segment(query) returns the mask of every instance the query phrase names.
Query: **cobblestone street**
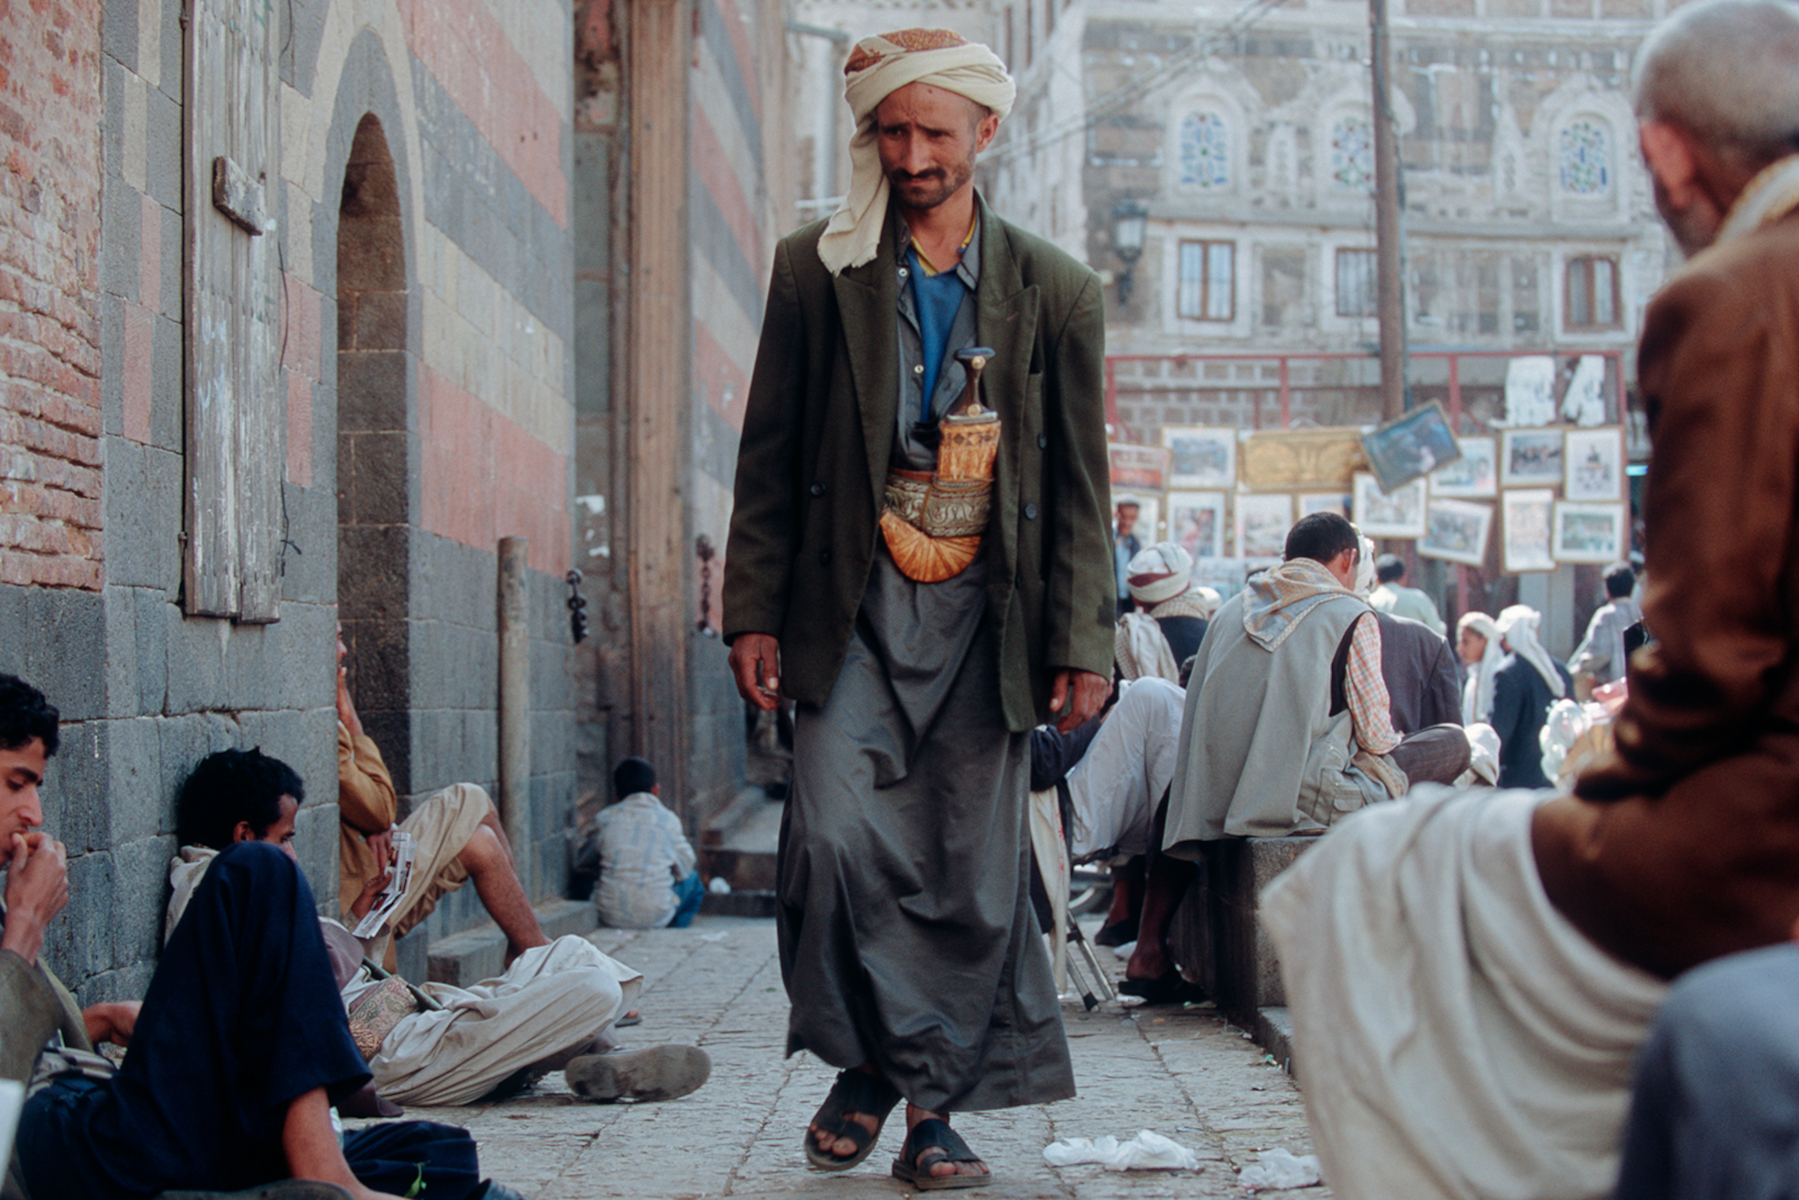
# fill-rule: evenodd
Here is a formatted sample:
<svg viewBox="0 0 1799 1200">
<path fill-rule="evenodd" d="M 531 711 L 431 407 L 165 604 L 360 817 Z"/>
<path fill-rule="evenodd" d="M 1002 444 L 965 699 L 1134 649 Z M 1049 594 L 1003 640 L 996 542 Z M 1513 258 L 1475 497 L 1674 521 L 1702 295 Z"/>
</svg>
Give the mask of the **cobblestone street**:
<svg viewBox="0 0 1799 1200">
<path fill-rule="evenodd" d="M 598 1106 L 574 1098 L 557 1074 L 510 1102 L 457 1109 L 409 1109 L 407 1115 L 466 1125 L 480 1142 L 483 1170 L 534 1200 L 574 1200 L 591 1197 L 893 1197 L 910 1191 L 888 1173 L 904 1133 L 898 1109 L 869 1160 L 852 1172 L 834 1175 L 807 1170 L 801 1151 L 801 1134 L 834 1074 L 810 1055 L 782 1058 L 787 1003 L 781 987 L 773 921 L 707 916 L 688 929 L 628 933 L 604 928 L 592 936 L 602 949 L 644 972 L 643 1025 L 623 1031 L 632 1047 L 673 1040 L 698 1043 L 712 1055 L 710 1083 L 689 1098 L 658 1104 Z M 963 1116 L 955 1124 L 996 1173 L 993 1185 L 958 1193 L 977 1197 L 1204 1198 L 1248 1195 L 1236 1178 L 1266 1148 L 1312 1152 L 1297 1085 L 1240 1032 L 1208 1010 L 1126 1009 L 1111 1003 L 1089 1014 L 1071 999 L 1063 1005 L 1079 1089 L 1078 1098 L 1049 1106 Z M 1041 1150 L 1059 1137 L 1127 1137 L 1152 1129 L 1193 1150 L 1202 1163 L 1199 1172 L 1110 1172 L 1096 1165 L 1051 1168 Z M 1328 1200 L 1328 1189 L 1314 1188 L 1258 1195 Z"/>
</svg>

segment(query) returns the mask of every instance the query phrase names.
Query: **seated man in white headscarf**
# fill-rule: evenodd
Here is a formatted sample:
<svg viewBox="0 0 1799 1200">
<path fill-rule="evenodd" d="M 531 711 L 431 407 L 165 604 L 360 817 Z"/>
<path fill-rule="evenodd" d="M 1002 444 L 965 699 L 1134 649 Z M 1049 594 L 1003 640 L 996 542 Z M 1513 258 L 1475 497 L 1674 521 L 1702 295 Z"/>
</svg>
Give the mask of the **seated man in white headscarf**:
<svg viewBox="0 0 1799 1200">
<path fill-rule="evenodd" d="M 1540 737 L 1550 707 L 1556 700 L 1573 695 L 1572 679 L 1565 666 L 1548 654 L 1536 636 L 1541 615 L 1526 605 L 1513 605 L 1501 611 L 1495 625 L 1507 655 L 1494 674 L 1492 724 L 1501 739 L 1499 787 L 1547 787 L 1551 782 L 1543 770 Z"/>
<path fill-rule="evenodd" d="M 849 195 L 839 212 L 780 241 L 742 426 L 724 586 L 724 631 L 739 695 L 766 712 L 784 695 L 795 701 L 793 780 L 781 836 L 777 918 L 791 1052 L 809 1050 L 840 1071 L 804 1138 L 806 1161 L 823 1171 L 851 1169 L 871 1153 L 888 1113 L 905 1098 L 907 1138 L 891 1170 L 915 1189 L 989 1184 L 988 1167 L 949 1125 L 950 1115 L 1070 1097 L 1075 1087 L 1052 974 L 1029 899 L 1027 733 L 1046 719 L 1068 732 L 1097 714 L 1110 688 L 1116 610 L 1103 401 L 1104 324 L 1100 282 L 1092 270 L 994 213 L 973 187 L 974 166 L 1013 104 L 1015 85 L 994 53 L 947 30 L 911 29 L 860 40 L 845 66 L 845 96 L 854 114 Z"/>
<path fill-rule="evenodd" d="M 1120 617 L 1115 643 L 1115 664 L 1120 678 L 1127 681 L 1145 677 L 1157 677 L 1179 684 L 1179 667 L 1197 652 L 1210 618 L 1221 600 L 1216 590 L 1197 586 L 1191 582 L 1192 558 L 1185 549 L 1170 540 L 1143 549 L 1130 559 L 1127 578 L 1130 597 L 1136 608 Z"/>
</svg>

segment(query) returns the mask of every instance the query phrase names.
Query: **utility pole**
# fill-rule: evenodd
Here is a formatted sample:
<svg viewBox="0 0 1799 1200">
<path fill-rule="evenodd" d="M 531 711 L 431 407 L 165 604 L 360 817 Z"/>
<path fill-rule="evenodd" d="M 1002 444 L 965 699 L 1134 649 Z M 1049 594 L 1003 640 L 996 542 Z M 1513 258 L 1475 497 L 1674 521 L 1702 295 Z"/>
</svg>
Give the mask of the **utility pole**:
<svg viewBox="0 0 1799 1200">
<path fill-rule="evenodd" d="M 1380 377 L 1383 419 L 1397 418 L 1409 406 L 1406 383 L 1407 349 L 1402 266 L 1403 252 L 1398 149 L 1391 102 L 1391 59 L 1386 0 L 1370 0 L 1373 107 L 1372 131 L 1376 198 L 1376 238 L 1378 323 L 1381 368 Z"/>
</svg>

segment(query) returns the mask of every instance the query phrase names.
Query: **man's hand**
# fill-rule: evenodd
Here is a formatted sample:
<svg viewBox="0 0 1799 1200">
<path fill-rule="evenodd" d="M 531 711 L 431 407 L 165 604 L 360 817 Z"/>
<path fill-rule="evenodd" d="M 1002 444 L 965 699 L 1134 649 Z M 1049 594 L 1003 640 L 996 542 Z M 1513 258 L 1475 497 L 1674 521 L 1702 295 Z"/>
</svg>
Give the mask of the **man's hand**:
<svg viewBox="0 0 1799 1200">
<path fill-rule="evenodd" d="M 44 833 L 13 834 L 4 895 L 7 910 L 4 931 L 0 936 L 0 950 L 12 950 L 28 963 L 34 964 L 41 949 L 47 925 L 66 904 L 69 898 L 65 847 Z"/>
<path fill-rule="evenodd" d="M 89 1041 L 96 1045 L 104 1041 L 111 1041 L 122 1046 L 128 1046 L 134 1031 L 141 1005 L 137 1000 L 94 1004 L 83 1010 L 82 1014 Z"/>
<path fill-rule="evenodd" d="M 367 835 L 365 840 L 378 869 L 385 870 L 395 859 L 393 846 L 394 828 L 391 826 L 381 832 Z"/>
<path fill-rule="evenodd" d="M 348 649 L 342 641 L 341 624 L 337 627 L 336 642 L 337 683 L 336 696 L 337 719 L 355 737 L 364 736 L 364 730 L 347 686 L 347 669 L 344 664 Z"/>
<path fill-rule="evenodd" d="M 1062 712 L 1066 705 L 1068 711 L 1057 720 L 1056 729 L 1063 733 L 1069 733 L 1099 713 L 1111 691 L 1111 680 L 1104 676 L 1082 670 L 1065 668 L 1057 672 L 1052 689 L 1051 704 L 1052 713 Z"/>
<path fill-rule="evenodd" d="M 392 878 L 392 870 L 384 870 L 365 884 L 351 905 L 350 914 L 359 922 L 371 911 L 378 896 Z"/>
<path fill-rule="evenodd" d="M 772 711 L 779 702 L 779 643 L 773 636 L 759 633 L 745 633 L 737 636 L 732 643 L 729 660 L 740 695 L 764 711 Z"/>
</svg>

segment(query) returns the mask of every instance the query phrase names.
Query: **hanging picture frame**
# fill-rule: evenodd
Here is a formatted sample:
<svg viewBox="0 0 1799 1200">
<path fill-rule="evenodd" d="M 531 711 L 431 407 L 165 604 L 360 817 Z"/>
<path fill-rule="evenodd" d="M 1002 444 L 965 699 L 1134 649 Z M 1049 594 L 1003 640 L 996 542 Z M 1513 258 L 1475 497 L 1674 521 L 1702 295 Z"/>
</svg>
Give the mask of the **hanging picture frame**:
<svg viewBox="0 0 1799 1200">
<path fill-rule="evenodd" d="M 1236 557 L 1248 559 L 1280 559 L 1284 553 L 1286 536 L 1293 523 L 1293 505 L 1291 495 L 1258 493 L 1254 494 L 1239 494 L 1236 498 Z"/>
<path fill-rule="evenodd" d="M 1625 496 L 1625 465 L 1623 432 L 1621 427 L 1612 426 L 1585 430 L 1568 430 L 1565 436 L 1563 496 L 1565 500 L 1579 502 L 1618 502 Z"/>
<path fill-rule="evenodd" d="M 1486 435 L 1456 437 L 1461 457 L 1433 472 L 1430 477 L 1430 493 L 1432 497 L 1448 497 L 1466 499 L 1491 499 L 1497 496 L 1498 477 L 1497 438 Z"/>
<path fill-rule="evenodd" d="M 1390 493 L 1384 492 L 1374 474 L 1358 473 L 1353 478 L 1353 520 L 1365 535 L 1372 537 L 1413 538 L 1422 537 L 1425 531 L 1426 482 L 1422 479 L 1415 480 Z"/>
<path fill-rule="evenodd" d="M 1510 574 L 1554 570 L 1556 563 L 1552 550 L 1552 524 L 1554 493 L 1548 489 L 1509 489 L 1502 493 L 1501 506 L 1502 528 L 1502 568 Z"/>
<path fill-rule="evenodd" d="M 1428 500 L 1426 512 L 1426 530 L 1416 549 L 1420 555 L 1478 567 L 1485 563 L 1493 515 L 1493 505 L 1451 498 L 1439 497 L 1433 494 Z"/>
<path fill-rule="evenodd" d="M 1618 561 L 1623 557 L 1625 532 L 1624 504 L 1617 503 L 1558 502 L 1554 507 L 1553 556 L 1558 562 L 1604 564 Z"/>
<path fill-rule="evenodd" d="M 1237 433 L 1233 427 L 1167 426 L 1162 429 L 1162 443 L 1170 452 L 1168 486 L 1172 489 L 1230 489 L 1236 486 Z"/>
<path fill-rule="evenodd" d="M 1169 513 L 1167 539 L 1180 545 L 1197 563 L 1201 558 L 1223 557 L 1229 550 L 1225 491 L 1171 491 L 1168 495 Z"/>
</svg>

